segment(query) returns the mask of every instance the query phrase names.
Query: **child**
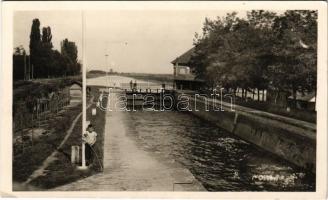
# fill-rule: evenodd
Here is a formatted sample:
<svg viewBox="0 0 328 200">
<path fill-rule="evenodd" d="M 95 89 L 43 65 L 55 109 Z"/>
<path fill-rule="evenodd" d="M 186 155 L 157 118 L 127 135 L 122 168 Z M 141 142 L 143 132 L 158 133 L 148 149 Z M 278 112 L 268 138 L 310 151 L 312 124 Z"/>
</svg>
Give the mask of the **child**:
<svg viewBox="0 0 328 200">
<path fill-rule="evenodd" d="M 83 135 L 82 139 L 85 144 L 85 156 L 87 164 L 88 165 L 92 163 L 93 161 L 93 153 L 92 148 L 93 148 L 96 146 L 94 145 L 96 141 L 97 133 L 95 132 L 93 127 L 92 124 L 89 124 L 87 128 L 87 130 Z"/>
</svg>

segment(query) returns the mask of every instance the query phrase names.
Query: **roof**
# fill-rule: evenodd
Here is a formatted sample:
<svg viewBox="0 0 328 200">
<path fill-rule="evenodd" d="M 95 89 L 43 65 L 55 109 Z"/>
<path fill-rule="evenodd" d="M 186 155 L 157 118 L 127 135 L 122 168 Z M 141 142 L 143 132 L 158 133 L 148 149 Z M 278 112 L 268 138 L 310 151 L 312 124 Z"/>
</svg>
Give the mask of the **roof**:
<svg viewBox="0 0 328 200">
<path fill-rule="evenodd" d="M 78 81 L 73 81 L 71 84 L 71 86 L 75 84 L 80 85 L 78 86 L 82 87 L 82 82 Z"/>
<path fill-rule="evenodd" d="M 195 47 L 194 47 L 190 49 L 186 52 L 172 61 L 171 63 L 175 65 L 175 64 L 184 65 L 185 65 L 185 66 L 189 64 L 191 57 L 193 54 L 195 50 Z"/>
<path fill-rule="evenodd" d="M 315 97 L 315 93 L 313 92 L 303 95 L 298 92 L 297 91 L 296 100 L 301 101 L 314 102 Z M 293 96 L 292 95 L 288 97 L 289 99 L 293 99 Z"/>
</svg>

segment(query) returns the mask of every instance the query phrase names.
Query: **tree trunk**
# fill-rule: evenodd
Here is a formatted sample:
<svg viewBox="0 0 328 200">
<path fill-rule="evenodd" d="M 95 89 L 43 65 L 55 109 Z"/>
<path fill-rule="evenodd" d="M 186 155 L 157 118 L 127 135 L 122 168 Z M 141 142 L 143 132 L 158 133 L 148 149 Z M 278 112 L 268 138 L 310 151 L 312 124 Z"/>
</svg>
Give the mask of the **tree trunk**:
<svg viewBox="0 0 328 200">
<path fill-rule="evenodd" d="M 255 95 L 255 89 L 253 87 L 252 92 L 252 98 L 254 101 Z"/>
<path fill-rule="evenodd" d="M 292 93 L 293 97 L 293 105 L 295 109 L 297 107 L 296 98 L 296 89 L 297 88 L 293 87 L 293 92 L 292 90 L 293 94 Z"/>
<path fill-rule="evenodd" d="M 257 88 L 258 101 L 260 101 L 260 90 Z"/>
<path fill-rule="evenodd" d="M 274 104 L 277 104 L 277 100 L 279 96 L 279 89 L 276 93 L 274 102 L 276 103 Z"/>
<path fill-rule="evenodd" d="M 315 94 L 314 99 L 315 97 L 314 101 L 315 99 L 314 104 L 314 110 L 316 111 L 317 95 L 317 89 L 315 87 Z"/>
</svg>

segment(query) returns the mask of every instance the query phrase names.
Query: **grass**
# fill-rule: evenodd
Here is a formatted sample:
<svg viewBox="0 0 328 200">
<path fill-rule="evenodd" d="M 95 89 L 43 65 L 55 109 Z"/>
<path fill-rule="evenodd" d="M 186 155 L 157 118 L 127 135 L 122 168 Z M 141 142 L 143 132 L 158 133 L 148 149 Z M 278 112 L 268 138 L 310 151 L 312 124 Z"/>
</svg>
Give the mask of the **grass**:
<svg viewBox="0 0 328 200">
<path fill-rule="evenodd" d="M 29 139 L 24 142 L 24 149 L 21 142 L 13 143 L 13 181 L 18 182 L 24 182 L 59 145 L 65 136 L 66 132 L 69 128 L 71 123 L 74 119 L 82 110 L 82 105 L 68 108 L 59 113 L 55 114 L 53 113 L 48 115 L 48 119 L 42 120 L 41 124 L 45 132 L 38 138 L 31 140 Z M 70 77 L 49 79 L 39 79 L 28 81 L 21 80 L 13 82 L 13 111 L 17 110 L 17 102 L 26 102 L 26 97 L 39 97 L 43 94 L 47 94 L 51 91 L 54 91 L 69 85 L 74 81 L 81 79 L 81 76 Z M 30 130 L 34 127 L 31 123 L 30 125 L 26 126 L 26 130 Z M 22 115 L 25 113 L 21 110 L 19 114 Z M 13 137 L 20 133 L 14 132 Z"/>
<path fill-rule="evenodd" d="M 69 128 L 71 123 L 77 115 L 81 112 L 82 108 L 81 105 L 70 108 L 62 114 L 61 118 L 57 120 L 48 120 L 47 123 L 48 123 L 47 128 L 45 128 L 47 132 L 52 131 L 52 134 L 46 134 L 42 136 L 37 140 L 33 141 L 33 145 L 24 148 L 24 152 L 21 150 L 17 150 L 18 146 L 14 146 L 14 152 L 17 152 L 13 156 L 13 181 L 22 182 L 26 180 L 42 163 L 59 145 L 65 136 L 66 132 Z"/>
<path fill-rule="evenodd" d="M 92 175 L 101 172 L 101 166 L 95 158 L 93 165 L 89 170 L 84 171 L 76 169 L 76 165 L 72 164 L 70 160 L 71 146 L 76 145 L 81 146 L 82 123 L 78 123 L 73 132 L 63 147 L 57 157 L 57 160 L 51 164 L 49 166 L 46 170 L 48 170 L 46 176 L 42 176 L 34 180 L 32 184 L 42 189 L 47 189 L 55 187 L 69 183 Z M 91 109 L 95 108 L 96 104 L 99 94 L 97 87 L 91 87 L 91 94 L 94 98 L 92 104 L 87 111 L 87 120 L 90 120 L 93 125 L 95 126 L 95 130 L 98 134 L 96 143 L 95 148 L 96 153 L 97 153 L 102 165 L 103 165 L 104 131 L 105 123 L 105 119 L 106 113 L 101 111 L 97 107 L 97 113 L 96 117 L 91 116 Z M 88 103 L 90 99 L 88 96 Z"/>
</svg>

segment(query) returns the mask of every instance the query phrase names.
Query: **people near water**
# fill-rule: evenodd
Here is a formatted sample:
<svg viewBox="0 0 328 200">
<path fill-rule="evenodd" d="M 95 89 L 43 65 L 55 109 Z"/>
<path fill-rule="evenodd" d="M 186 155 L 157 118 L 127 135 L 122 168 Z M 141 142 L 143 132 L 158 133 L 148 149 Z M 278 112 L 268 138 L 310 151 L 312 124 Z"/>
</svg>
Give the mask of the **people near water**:
<svg viewBox="0 0 328 200">
<path fill-rule="evenodd" d="M 133 85 L 133 90 L 137 90 L 137 84 L 136 79 Z"/>
<path fill-rule="evenodd" d="M 93 163 L 94 155 L 95 151 L 94 150 L 97 137 L 97 133 L 94 130 L 94 128 L 92 124 L 89 124 L 86 131 L 83 135 L 82 140 L 84 142 L 85 146 L 85 154 L 86 164 L 89 165 Z"/>
<path fill-rule="evenodd" d="M 133 87 L 133 81 L 131 79 L 130 84 L 130 88 L 132 91 Z"/>
</svg>

